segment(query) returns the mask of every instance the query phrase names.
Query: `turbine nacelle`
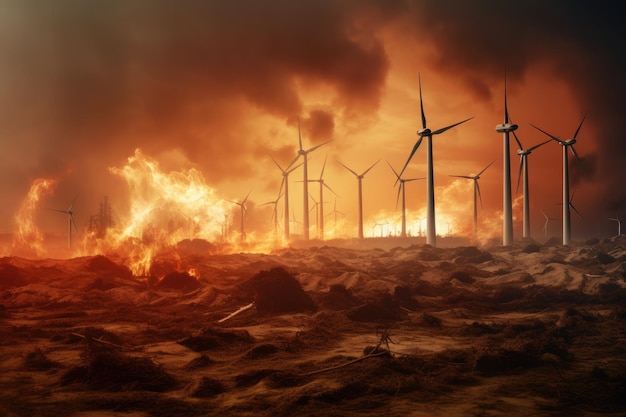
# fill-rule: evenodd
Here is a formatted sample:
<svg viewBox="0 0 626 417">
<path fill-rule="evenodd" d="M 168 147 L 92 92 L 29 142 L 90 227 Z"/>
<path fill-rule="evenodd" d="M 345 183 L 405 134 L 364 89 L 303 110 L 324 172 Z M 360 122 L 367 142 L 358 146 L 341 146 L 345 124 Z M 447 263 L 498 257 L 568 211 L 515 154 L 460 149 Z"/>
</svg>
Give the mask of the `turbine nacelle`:
<svg viewBox="0 0 626 417">
<path fill-rule="evenodd" d="M 507 123 L 503 123 L 505 124 L 500 124 L 495 127 L 496 131 L 500 133 L 506 133 L 511 132 L 518 129 L 518 125 L 517 124 Z"/>
<path fill-rule="evenodd" d="M 431 136 L 432 132 L 429 128 L 424 128 L 417 131 L 417 135 L 421 136 L 419 137 Z"/>
<path fill-rule="evenodd" d="M 528 155 L 531 153 L 531 150 L 527 149 L 518 149 L 517 151 L 517 155 L 521 156 Z"/>
</svg>

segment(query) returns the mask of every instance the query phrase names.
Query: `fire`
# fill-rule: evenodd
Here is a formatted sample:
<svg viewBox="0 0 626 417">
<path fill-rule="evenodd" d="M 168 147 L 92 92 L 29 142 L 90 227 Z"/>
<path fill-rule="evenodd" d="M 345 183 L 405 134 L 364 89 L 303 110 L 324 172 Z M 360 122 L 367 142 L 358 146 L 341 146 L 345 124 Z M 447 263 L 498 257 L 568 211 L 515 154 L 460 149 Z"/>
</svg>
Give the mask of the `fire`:
<svg viewBox="0 0 626 417">
<path fill-rule="evenodd" d="M 37 226 L 35 220 L 35 216 L 39 208 L 39 203 L 41 198 L 44 194 L 49 193 L 53 190 L 56 184 L 56 180 L 52 179 L 36 179 L 33 183 L 26 197 L 23 201 L 14 219 L 16 224 L 16 231 L 13 238 L 12 246 L 14 250 L 20 250 L 33 251 L 38 256 L 42 256 L 46 252 L 43 245 L 44 238 L 42 233 Z"/>
</svg>

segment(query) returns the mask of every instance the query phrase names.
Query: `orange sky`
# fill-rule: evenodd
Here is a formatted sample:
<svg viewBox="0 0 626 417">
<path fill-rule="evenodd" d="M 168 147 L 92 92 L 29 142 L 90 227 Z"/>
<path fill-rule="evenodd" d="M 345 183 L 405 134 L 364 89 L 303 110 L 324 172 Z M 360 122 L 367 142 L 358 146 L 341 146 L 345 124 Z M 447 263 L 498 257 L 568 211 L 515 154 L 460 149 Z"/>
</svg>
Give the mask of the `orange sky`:
<svg viewBox="0 0 626 417">
<path fill-rule="evenodd" d="M 177 4 L 166 1 L 103 2 L 98 4 L 64 0 L 41 4 L 0 0 L 0 207 L 0 231 L 11 233 L 15 227 L 13 217 L 36 178 L 56 178 L 57 186 L 41 203 L 43 208 L 65 208 L 79 192 L 74 218 L 82 229 L 107 194 L 119 220 L 130 214 L 129 184 L 109 169 L 123 167 L 138 147 L 165 172 L 198 169 L 209 187 L 225 200 L 240 200 L 251 190 L 246 228 L 263 234 L 271 229 L 271 207 L 258 205 L 276 199 L 282 176 L 270 158 L 285 166 L 295 157 L 298 136 L 297 119 L 302 117 L 302 135 L 305 148 L 334 139 L 310 155 L 309 178 L 318 178 L 324 158 L 328 157 L 324 180 L 338 195 L 336 209 L 346 213 L 342 234 L 356 237 L 356 180 L 337 160 L 359 172 L 381 159 L 363 180 L 365 235 L 381 231 L 375 224 L 399 220 L 393 174 L 385 161 L 400 170 L 417 138 L 415 131 L 420 128 L 417 75 L 421 74 L 425 110 L 429 126 L 434 129 L 474 116 L 473 120 L 434 138 L 435 179 L 439 232 L 471 235 L 472 182 L 448 176 L 475 174 L 495 159 L 480 181 L 484 206 L 478 213 L 483 237 L 501 236 L 502 185 L 502 138 L 494 126 L 503 121 L 503 71 L 507 65 L 509 111 L 526 148 L 546 139 L 528 124 L 532 123 L 566 140 L 573 134 L 585 112 L 590 112 L 575 145 L 583 163 L 572 165 L 572 187 L 576 189 L 574 204 L 584 217 L 572 216 L 573 239 L 614 234 L 616 227 L 607 218 L 626 213 L 626 187 L 620 176 L 624 172 L 623 55 L 615 52 L 624 35 L 615 10 L 592 10 L 582 2 L 526 2 L 402 1 L 200 2 Z M 560 218 L 562 176 L 561 147 L 551 142 L 530 155 L 532 236 L 542 237 L 543 218 L 539 210 Z M 407 204 L 412 232 L 417 233 L 419 218 L 425 216 L 425 183 L 407 183 Z M 302 168 L 290 175 L 290 201 L 298 221 L 302 221 Z M 42 209 L 37 220 L 44 232 L 63 235 L 67 226 L 63 218 Z M 417 152 L 405 175 L 425 177 L 425 147 Z M 521 237 L 521 201 L 514 198 L 515 238 Z M 511 140 L 511 172 L 515 191 L 518 165 L 515 142 Z M 333 196 L 327 191 L 325 212 L 333 210 Z M 311 184 L 310 192 L 318 199 L 317 184 Z M 315 218 L 311 216 L 311 237 L 315 236 Z M 552 234 L 560 233 L 560 223 L 554 222 Z"/>
</svg>

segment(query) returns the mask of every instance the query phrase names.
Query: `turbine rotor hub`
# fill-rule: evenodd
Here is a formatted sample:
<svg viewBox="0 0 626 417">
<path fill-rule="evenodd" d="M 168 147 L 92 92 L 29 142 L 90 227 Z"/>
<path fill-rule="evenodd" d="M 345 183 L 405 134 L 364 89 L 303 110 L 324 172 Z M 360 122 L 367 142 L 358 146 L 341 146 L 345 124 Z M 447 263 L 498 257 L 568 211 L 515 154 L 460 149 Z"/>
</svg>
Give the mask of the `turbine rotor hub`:
<svg viewBox="0 0 626 417">
<path fill-rule="evenodd" d="M 509 123 L 503 123 L 505 124 L 500 124 L 496 126 L 495 130 L 500 133 L 504 133 L 511 132 L 518 129 L 518 125 Z"/>
<path fill-rule="evenodd" d="M 428 128 L 424 128 L 417 131 L 417 135 L 421 136 L 421 137 L 425 136 L 429 136 L 431 134 L 431 130 Z"/>
</svg>

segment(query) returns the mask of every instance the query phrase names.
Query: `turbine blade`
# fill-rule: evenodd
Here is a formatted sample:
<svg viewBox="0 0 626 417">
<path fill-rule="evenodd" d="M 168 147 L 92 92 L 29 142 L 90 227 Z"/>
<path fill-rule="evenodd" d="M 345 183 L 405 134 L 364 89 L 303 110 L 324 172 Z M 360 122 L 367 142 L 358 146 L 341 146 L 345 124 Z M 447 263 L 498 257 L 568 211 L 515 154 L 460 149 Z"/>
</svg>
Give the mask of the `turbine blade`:
<svg viewBox="0 0 626 417">
<path fill-rule="evenodd" d="M 389 162 L 389 161 L 386 160 L 387 163 L 399 181 L 400 177 L 398 173 L 397 173 L 393 167 Z"/>
<path fill-rule="evenodd" d="M 73 225 L 76 232 L 77 233 L 78 233 L 78 229 L 75 222 L 72 214 L 69 215 L 70 219 L 70 223 Z"/>
<path fill-rule="evenodd" d="M 246 196 L 241 203 L 242 207 L 244 205 L 252 191 L 252 188 Z"/>
<path fill-rule="evenodd" d="M 583 218 L 582 214 L 578 211 L 574 205 L 570 202 L 570 207 L 582 218 Z"/>
<path fill-rule="evenodd" d="M 401 181 L 400 187 L 399 185 L 398 190 L 396 202 L 396 210 L 398 209 L 398 205 L 401 192 L 402 188 L 404 185 Z"/>
<path fill-rule="evenodd" d="M 576 138 L 584 122 L 587 115 L 587 113 L 586 112 L 582 119 L 580 124 L 577 129 L 573 137 L 573 139 L 577 139 Z"/>
<path fill-rule="evenodd" d="M 80 193 L 77 193 L 68 209 L 68 212 L 72 211 L 72 209 L 76 201 L 79 194 Z"/>
<path fill-rule="evenodd" d="M 504 95 L 505 115 L 505 121 L 504 119 L 505 124 L 509 123 L 509 118 L 507 100 L 507 92 L 506 73 L 506 68 L 505 66 L 504 79 Z"/>
<path fill-rule="evenodd" d="M 328 189 L 330 191 L 337 196 L 339 195 L 329 186 L 325 183 L 322 183 L 322 185 Z"/>
<path fill-rule="evenodd" d="M 524 155 L 520 155 L 520 161 L 518 173 L 518 177 L 516 190 L 516 194 L 518 194 L 522 172 L 523 165 Z"/>
<path fill-rule="evenodd" d="M 330 140 L 325 142 L 321 144 L 315 146 L 305 151 L 307 154 L 312 152 L 322 146 L 332 141 L 332 139 Z"/>
<path fill-rule="evenodd" d="M 58 212 L 68 214 L 70 213 L 66 210 L 54 209 L 49 209 L 49 210 Z"/>
<path fill-rule="evenodd" d="M 481 192 L 478 180 L 476 179 L 474 179 L 476 186 L 479 198 L 481 204 L 481 208 L 483 208 L 483 203 L 482 199 Z"/>
<path fill-rule="evenodd" d="M 424 177 L 419 177 L 421 178 L 415 178 L 405 179 L 402 181 L 406 182 L 404 183 L 418 180 L 423 180 L 427 178 Z"/>
<path fill-rule="evenodd" d="M 282 173 L 285 173 L 285 171 L 278 163 L 274 158 L 271 158 L 272 160 Z"/>
<path fill-rule="evenodd" d="M 512 132 L 515 140 L 517 143 L 520 150 L 524 150 L 524 149 L 521 143 L 514 130 Z"/>
<path fill-rule="evenodd" d="M 363 173 L 361 176 L 363 176 L 368 172 L 376 165 L 377 165 L 378 161 L 379 163 L 381 159 L 378 160 L 373 164 L 365 171 Z"/>
<path fill-rule="evenodd" d="M 288 175 L 289 174 L 295 170 L 296 169 L 303 165 L 303 163 L 301 163 L 293 167 L 289 170 L 287 171 L 283 171 L 283 173 Z"/>
<path fill-rule="evenodd" d="M 295 156 L 295 157 L 289 164 L 286 168 L 285 170 L 287 170 L 299 159 L 300 155 L 299 154 Z"/>
<path fill-rule="evenodd" d="M 475 179 L 474 177 L 465 175 L 448 175 L 451 177 L 467 179 L 473 179 L 471 180 Z"/>
<path fill-rule="evenodd" d="M 327 160 L 327 156 L 326 154 L 324 161 L 322 169 L 320 174 L 320 178 L 318 179 L 322 180 L 325 168 L 325 167 Z"/>
<path fill-rule="evenodd" d="M 414 146 L 404 166 L 400 172 L 399 176 L 400 178 L 407 167 L 413 156 L 421 144 L 423 139 L 423 137 L 420 137 Z"/>
<path fill-rule="evenodd" d="M 283 181 L 282 179 L 281 184 L 279 190 L 279 195 L 282 195 L 283 188 L 286 181 L 287 181 L 287 177 L 283 177 Z"/>
<path fill-rule="evenodd" d="M 571 150 L 577 161 L 578 162 L 580 163 L 580 159 L 573 145 L 570 145 L 569 147 Z"/>
<path fill-rule="evenodd" d="M 528 149 L 528 151 L 529 153 L 540 147 L 549 142 L 551 142 L 551 140 L 547 140 Z"/>
<path fill-rule="evenodd" d="M 421 81 L 421 76 L 419 72 L 418 75 L 419 90 L 420 102 L 421 118 L 422 124 L 422 128 L 426 130 L 426 119 L 424 111 L 422 96 Z"/>
<path fill-rule="evenodd" d="M 431 133 L 433 135 L 435 135 L 440 134 L 450 129 L 466 122 L 474 118 L 475 117 L 471 117 L 469 118 L 464 120 L 437 130 Z"/>
<path fill-rule="evenodd" d="M 299 115 L 298 120 L 298 126 L 299 144 L 299 150 L 301 151 L 303 150 L 301 134 L 301 120 Z"/>
<path fill-rule="evenodd" d="M 546 220 L 547 222 L 549 219 L 549 218 L 541 209 L 540 211 Z"/>
<path fill-rule="evenodd" d="M 480 172 L 480 173 L 476 175 L 476 177 L 480 177 L 495 161 L 495 160 L 493 161 L 489 164 L 481 171 Z"/>
<path fill-rule="evenodd" d="M 338 161 L 337 162 L 352 173 L 357 177 L 358 177 L 358 174 L 354 171 L 342 163 L 343 162 Z"/>
<path fill-rule="evenodd" d="M 551 138 L 559 143 L 565 143 L 565 141 L 547 132 L 532 124 L 529 124 L 533 127 Z"/>
</svg>

